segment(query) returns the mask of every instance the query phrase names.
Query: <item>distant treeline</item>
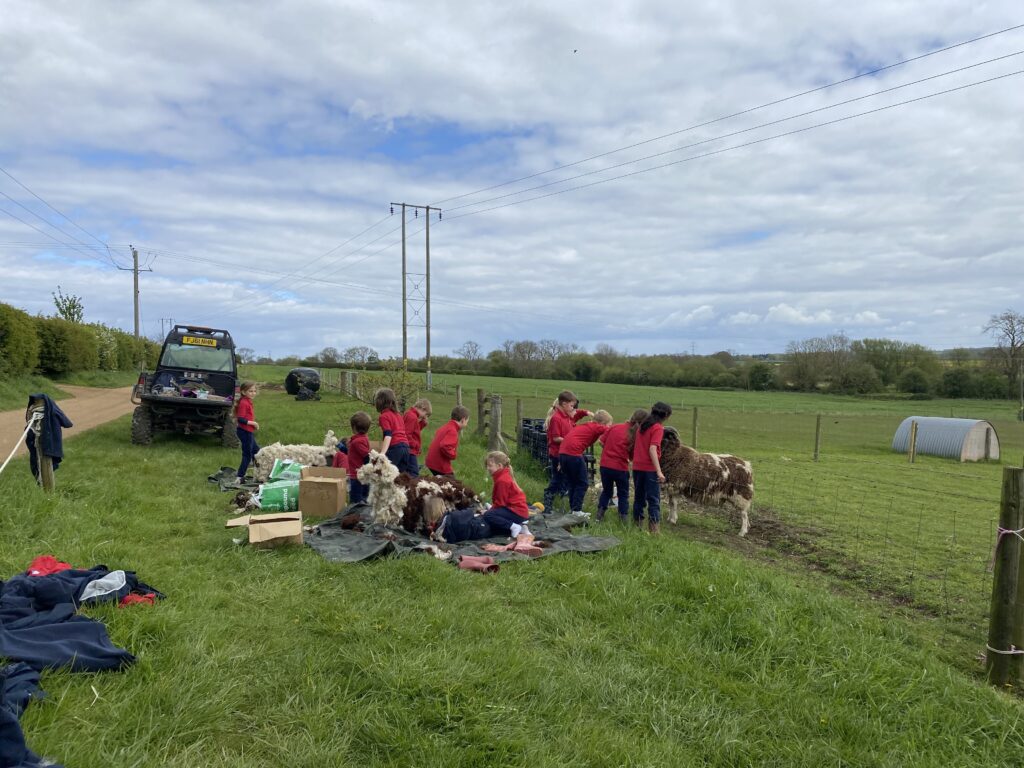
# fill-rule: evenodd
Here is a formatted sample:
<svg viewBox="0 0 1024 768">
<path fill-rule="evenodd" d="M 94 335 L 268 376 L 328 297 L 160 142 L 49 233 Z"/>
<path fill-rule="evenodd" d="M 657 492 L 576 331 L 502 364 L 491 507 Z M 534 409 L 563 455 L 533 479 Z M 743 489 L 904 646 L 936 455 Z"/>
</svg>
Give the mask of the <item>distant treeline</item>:
<svg viewBox="0 0 1024 768">
<path fill-rule="evenodd" d="M 663 386 L 757 390 L 784 390 L 866 395 L 891 393 L 920 398 L 933 396 L 998 399 L 1015 396 L 1017 381 L 1014 368 L 1007 365 L 997 349 L 954 349 L 939 353 L 917 344 L 887 339 L 865 339 L 852 341 L 840 333 L 834 335 L 791 342 L 783 355 L 738 356 L 725 351 L 705 356 L 682 354 L 631 355 L 600 343 L 591 353 L 578 346 L 550 340 L 504 342 L 501 347 L 484 354 L 476 342 L 467 342 L 453 355 L 432 358 L 433 373 L 470 374 Z M 330 347 L 309 358 L 290 357 L 277 360 L 255 357 L 250 350 L 239 350 L 243 361 L 327 367 L 350 367 L 375 370 L 383 363 L 374 349 L 363 346 L 340 351 Z M 409 359 L 410 370 L 425 371 L 425 359 Z"/>
<path fill-rule="evenodd" d="M 37 373 L 54 376 L 81 371 L 104 370 L 131 370 L 141 364 L 154 366 L 161 346 L 145 339 L 136 341 L 132 334 L 100 324 L 75 323 L 59 317 L 34 316 L 6 304 L 0 303 L 0 378 Z"/>
</svg>

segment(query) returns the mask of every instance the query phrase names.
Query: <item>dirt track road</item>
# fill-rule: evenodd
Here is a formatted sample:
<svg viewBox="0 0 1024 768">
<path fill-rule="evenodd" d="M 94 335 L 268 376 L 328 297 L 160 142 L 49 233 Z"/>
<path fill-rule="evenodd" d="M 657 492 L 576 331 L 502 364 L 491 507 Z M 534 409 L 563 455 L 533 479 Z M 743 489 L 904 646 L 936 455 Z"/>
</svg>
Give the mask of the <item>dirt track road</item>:
<svg viewBox="0 0 1024 768">
<path fill-rule="evenodd" d="M 60 388 L 74 396 L 57 400 L 58 404 L 75 426 L 63 432 L 66 440 L 80 433 L 132 412 L 134 408 L 130 401 L 131 387 L 112 389 L 61 385 Z M 5 459 L 16 441 L 25 429 L 25 413 L 23 409 L 0 412 L 0 464 Z M 19 449 L 18 455 L 23 454 L 26 450 L 23 442 Z"/>
</svg>

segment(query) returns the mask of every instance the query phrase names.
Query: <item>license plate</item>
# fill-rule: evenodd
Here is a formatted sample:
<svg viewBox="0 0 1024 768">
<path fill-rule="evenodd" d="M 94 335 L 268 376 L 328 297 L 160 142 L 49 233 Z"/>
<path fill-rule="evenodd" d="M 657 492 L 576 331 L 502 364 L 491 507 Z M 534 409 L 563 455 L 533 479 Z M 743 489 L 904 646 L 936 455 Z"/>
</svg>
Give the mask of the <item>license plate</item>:
<svg viewBox="0 0 1024 768">
<path fill-rule="evenodd" d="M 184 344 L 205 346 L 216 347 L 218 342 L 214 339 L 190 336 L 182 336 L 182 343 Z"/>
</svg>

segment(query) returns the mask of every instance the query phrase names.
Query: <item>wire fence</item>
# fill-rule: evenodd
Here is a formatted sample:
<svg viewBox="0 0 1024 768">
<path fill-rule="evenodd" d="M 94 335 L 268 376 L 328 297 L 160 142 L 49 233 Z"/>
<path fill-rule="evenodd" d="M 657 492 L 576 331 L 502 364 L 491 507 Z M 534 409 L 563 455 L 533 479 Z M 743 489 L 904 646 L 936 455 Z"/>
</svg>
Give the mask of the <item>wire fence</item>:
<svg viewBox="0 0 1024 768">
<path fill-rule="evenodd" d="M 676 428 L 683 443 L 704 451 L 733 454 L 752 462 L 755 491 L 747 546 L 759 546 L 816 571 L 824 572 L 888 605 L 930 617 L 941 624 L 943 635 L 983 648 L 992 587 L 991 563 L 999 514 L 1002 467 L 1024 455 L 1024 424 L 1010 420 L 992 422 L 1001 444 L 1001 460 L 969 463 L 918 454 L 914 462 L 891 448 L 894 433 L 907 413 L 826 414 L 818 431 L 818 414 L 705 408 L 677 408 L 668 423 Z M 515 419 L 520 413 L 528 422 L 531 435 L 550 405 L 550 399 L 538 394 L 506 395 L 501 431 L 520 435 Z M 738 523 L 725 509 L 682 508 L 680 525 L 727 537 L 738 532 Z M 608 407 L 620 421 L 647 404 L 616 396 L 611 404 L 588 404 L 589 408 Z M 437 410 L 455 399 L 455 388 L 440 380 L 430 394 Z M 342 373 L 333 387 L 341 392 L 346 387 Z M 468 390 L 464 396 L 470 402 L 476 393 Z"/>
</svg>

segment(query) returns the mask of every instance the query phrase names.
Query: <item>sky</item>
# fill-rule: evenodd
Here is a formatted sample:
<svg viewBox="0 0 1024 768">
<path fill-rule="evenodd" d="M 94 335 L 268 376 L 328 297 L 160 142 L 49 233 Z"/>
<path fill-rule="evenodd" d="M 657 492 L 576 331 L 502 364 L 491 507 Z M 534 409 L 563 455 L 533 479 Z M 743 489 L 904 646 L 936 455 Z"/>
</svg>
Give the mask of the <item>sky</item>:
<svg viewBox="0 0 1024 768">
<path fill-rule="evenodd" d="M 939 349 L 990 344 L 982 329 L 993 313 L 1024 310 L 1023 183 L 1024 152 L 1024 26 L 1024 10 L 1014 0 L 844 3 L 736 0 L 476 3 L 154 1 L 142 3 L 6 3 L 0 32 L 0 300 L 34 313 L 52 314 L 56 287 L 83 300 L 86 320 L 133 329 L 131 245 L 139 252 L 142 332 L 155 339 L 170 320 L 229 329 L 239 345 L 274 357 L 367 345 L 386 357 L 402 355 L 402 255 L 400 202 L 442 209 L 430 217 L 431 351 L 442 356 L 473 340 L 486 352 L 508 339 L 553 339 L 591 349 L 602 343 L 630 353 L 782 352 L 788 342 L 828 334 L 904 340 Z M 425 211 L 407 210 L 408 355 L 425 354 Z"/>
</svg>

